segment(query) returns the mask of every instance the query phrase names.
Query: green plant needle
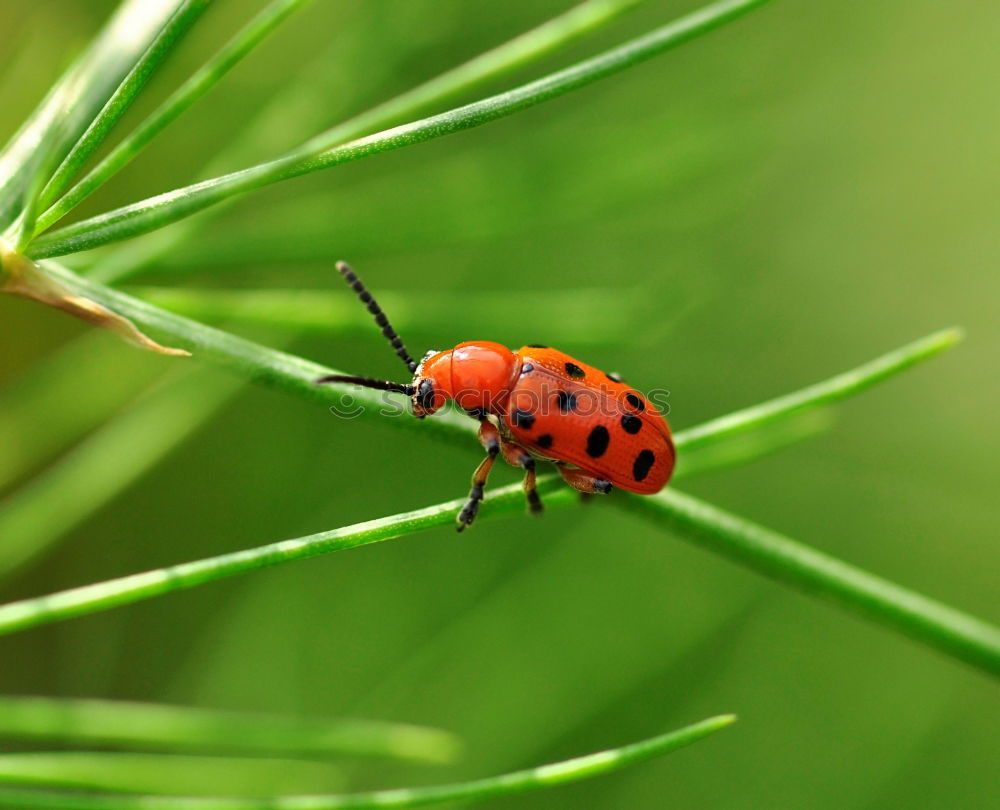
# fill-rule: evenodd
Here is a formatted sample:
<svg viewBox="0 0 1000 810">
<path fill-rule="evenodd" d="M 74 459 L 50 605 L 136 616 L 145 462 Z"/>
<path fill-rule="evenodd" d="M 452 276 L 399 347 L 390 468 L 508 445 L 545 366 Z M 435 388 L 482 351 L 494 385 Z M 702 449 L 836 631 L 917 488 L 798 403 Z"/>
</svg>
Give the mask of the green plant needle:
<svg viewBox="0 0 1000 810">
<path fill-rule="evenodd" d="M 734 715 L 719 715 L 671 732 L 632 744 L 550 764 L 477 780 L 424 787 L 385 790 L 355 794 L 269 797 L 258 799 L 234 797 L 173 797 L 150 795 L 78 794 L 0 788 L 0 807 L 90 810 L 338 810 L 372 808 L 406 808 L 461 801 L 470 802 L 544 789 L 606 774 L 665 754 L 689 745 L 732 725 L 736 719 Z"/>
<path fill-rule="evenodd" d="M 322 133 L 278 159 L 182 188 L 70 225 L 33 242 L 27 252 L 34 260 L 82 251 L 152 231 L 178 221 L 225 200 L 269 184 L 482 125 L 575 90 L 626 69 L 717 28 L 764 4 L 767 0 L 722 0 L 597 56 L 520 87 L 430 117 L 404 124 L 345 144 L 338 128 Z"/>
</svg>

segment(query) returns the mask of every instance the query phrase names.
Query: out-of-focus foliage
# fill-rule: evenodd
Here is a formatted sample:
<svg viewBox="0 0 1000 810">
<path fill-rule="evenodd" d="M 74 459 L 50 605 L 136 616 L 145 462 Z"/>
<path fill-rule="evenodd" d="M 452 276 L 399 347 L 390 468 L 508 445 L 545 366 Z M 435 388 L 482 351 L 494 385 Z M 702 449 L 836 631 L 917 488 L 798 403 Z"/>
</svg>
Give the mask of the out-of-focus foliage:
<svg viewBox="0 0 1000 810">
<path fill-rule="evenodd" d="M 480 129 L 299 179 L 249 197 L 175 246 L 141 281 L 162 286 L 330 288 L 336 258 L 352 260 L 375 291 L 497 299 L 485 333 L 458 332 L 443 313 L 410 337 L 415 353 L 472 338 L 547 343 L 595 305 L 577 291 L 610 286 L 635 297 L 635 322 L 600 339 L 559 345 L 644 387 L 670 388 L 674 426 L 682 427 L 812 382 L 945 324 L 962 323 L 969 335 L 962 349 L 842 408 L 835 429 L 741 470 L 716 473 L 686 486 L 724 506 L 982 617 L 998 619 L 996 516 L 1000 333 L 996 235 L 1000 110 L 995 103 L 1000 13 L 981 3 L 777 3 L 678 51 L 580 92 Z M 349 768 L 358 788 L 482 775 L 629 741 L 726 709 L 742 715 L 738 727 L 696 749 L 586 786 L 496 802 L 497 807 L 890 807 L 980 808 L 998 793 L 995 686 L 983 676 L 663 536 L 635 518 L 596 503 L 542 518 L 486 523 L 461 537 L 444 527 L 416 539 L 316 560 L 2 640 L 0 692 L 170 701 L 244 710 L 381 718 L 444 727 L 465 738 L 465 759 L 439 771 L 368 762 Z M 338 420 L 321 408 L 250 386 L 177 451 L 3 588 L 3 601 L 423 506 L 462 494 L 478 455 L 371 422 Z M 221 151 L 220 171 L 239 168 L 488 48 L 564 8 L 562 3 L 363 2 L 314 4 L 265 45 L 113 182 L 80 206 L 81 218 L 189 182 Z M 111 10 L 109 2 L 6 0 L 0 68 L 0 140 L 12 132 Z M 30 303 L 0 298 L 0 402 L 28 423 L 32 374 L 85 327 Z M 128 390 L 184 361 L 135 354 L 109 336 L 72 373 L 43 411 L 55 430 L 109 407 L 93 390 Z M 249 3 L 218 2 L 122 123 L 133 125 L 247 17 Z M 357 373 L 396 375 L 400 368 L 373 329 L 300 338 L 294 351 Z M 598 35 L 491 89 L 499 90 L 639 33 L 690 8 L 654 1 Z M 294 93 L 302 70 L 317 88 L 270 130 L 246 131 L 265 98 Z M 530 297 L 561 292 L 567 302 L 538 317 Z M 495 483 L 516 479 L 498 466 Z"/>
</svg>

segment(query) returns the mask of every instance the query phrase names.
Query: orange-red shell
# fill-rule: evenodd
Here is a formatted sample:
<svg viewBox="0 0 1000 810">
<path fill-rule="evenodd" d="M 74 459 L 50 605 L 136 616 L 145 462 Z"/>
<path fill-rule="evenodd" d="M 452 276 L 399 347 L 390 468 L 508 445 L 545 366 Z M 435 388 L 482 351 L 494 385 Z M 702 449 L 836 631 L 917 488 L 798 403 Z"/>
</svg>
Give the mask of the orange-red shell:
<svg viewBox="0 0 1000 810">
<path fill-rule="evenodd" d="M 642 494 L 652 494 L 662 489 L 669 479 L 675 465 L 675 453 L 669 427 L 662 413 L 637 390 L 597 369 L 555 349 L 527 346 L 518 350 L 519 370 L 507 406 L 501 416 L 504 428 L 511 438 L 538 456 L 571 464 L 608 481 L 619 488 Z"/>
<path fill-rule="evenodd" d="M 657 493 L 669 480 L 676 460 L 670 429 L 662 413 L 647 398 L 627 384 L 556 349 L 526 345 L 515 353 L 500 344 L 475 340 L 426 357 L 413 382 L 428 379 L 433 382 L 433 403 L 429 409 L 419 411 L 419 415 L 432 412 L 451 399 L 468 411 L 480 411 L 497 416 L 504 434 L 536 456 L 577 467 L 622 489 L 642 494 Z"/>
</svg>

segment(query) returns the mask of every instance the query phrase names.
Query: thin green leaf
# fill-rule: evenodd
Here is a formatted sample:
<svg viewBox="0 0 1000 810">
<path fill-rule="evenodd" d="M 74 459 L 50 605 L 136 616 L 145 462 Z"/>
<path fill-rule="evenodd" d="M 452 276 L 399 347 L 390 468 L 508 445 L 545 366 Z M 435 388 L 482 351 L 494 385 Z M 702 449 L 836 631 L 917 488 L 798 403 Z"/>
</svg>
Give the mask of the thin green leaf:
<svg viewBox="0 0 1000 810">
<path fill-rule="evenodd" d="M 454 524 L 456 514 L 466 500 L 462 498 L 425 508 L 241 551 L 144 572 L 0 606 L 0 635 L 110 608 L 189 588 L 246 572 L 331 552 L 353 548 L 415 533 L 434 526 Z M 481 510 L 479 520 L 492 515 L 523 513 L 525 497 L 519 484 L 491 491 Z M 569 491 L 563 488 L 546 501 L 548 507 L 568 504 Z M 554 476 L 539 478 L 539 490 L 544 494 L 560 486 Z"/>
<path fill-rule="evenodd" d="M 372 756 L 436 763 L 452 762 L 461 745 L 454 735 L 439 729 L 389 722 L 224 711 L 173 705 L 85 699 L 59 699 L 39 697 L 0 697 L 0 738 L 54 742 L 76 746 L 107 745 L 137 749 L 182 752 L 213 752 L 234 755 L 267 755 L 299 757 Z"/>
<path fill-rule="evenodd" d="M 46 262 L 43 268 L 68 289 L 97 302 L 153 331 L 176 336 L 179 345 L 198 354 L 199 358 L 209 360 L 237 373 L 243 379 L 249 378 L 312 401 L 351 411 L 361 404 L 369 417 L 378 414 L 392 403 L 405 408 L 405 400 L 397 395 L 380 396 L 378 392 L 361 389 L 346 392 L 338 387 L 316 385 L 317 378 L 339 371 L 287 353 L 272 349 L 172 313 L 75 274 L 55 262 Z M 461 414 L 443 412 L 432 420 L 392 419 L 394 425 L 455 440 L 473 435 L 475 428 L 472 420 Z"/>
<path fill-rule="evenodd" d="M 533 62 L 600 28 L 637 4 L 636 0 L 586 0 L 581 4 L 527 32 L 338 125 L 336 129 L 343 142 L 391 125 Z M 156 237 L 119 245 L 111 254 L 101 256 L 90 275 L 103 282 L 116 281 L 136 273 L 165 255 L 228 206 L 221 204 L 207 214 L 157 233 Z M 286 131 L 290 114 L 301 115 L 301 105 L 327 92 L 317 81 L 327 60 L 325 53 L 300 75 L 294 86 L 295 93 L 282 92 L 244 130 L 254 136 L 235 137 L 223 156 L 228 162 L 238 155 L 257 153 L 262 132 Z M 217 158 L 199 173 L 210 176 L 224 169 Z"/>
<path fill-rule="evenodd" d="M 328 130 L 278 159 L 157 196 L 69 226 L 36 241 L 28 252 L 34 258 L 45 258 L 85 250 L 161 228 L 229 198 L 286 179 L 479 126 L 559 96 L 631 67 L 739 17 L 768 0 L 722 0 L 593 58 L 520 87 L 443 113 L 389 129 L 345 144 L 341 128 Z"/>
<path fill-rule="evenodd" d="M 771 530 L 750 522 L 672 488 L 667 488 L 655 496 L 623 498 L 618 501 L 634 512 L 670 529 L 700 545 L 785 584 L 834 602 L 872 621 L 895 629 L 911 638 L 1000 678 L 1000 628 L 862 570 Z"/>
<path fill-rule="evenodd" d="M 200 370 L 165 384 L 159 384 L 145 398 L 106 424 L 33 480 L 0 501 L 0 579 L 5 578 L 48 550 L 71 528 L 98 510 L 157 463 L 210 417 L 240 385 L 236 379 Z"/>
<path fill-rule="evenodd" d="M 671 487 L 655 496 L 636 496 L 618 492 L 612 500 L 707 547 L 784 583 L 833 601 L 875 622 L 897 630 L 914 639 L 995 676 L 1000 676 L 1000 628 L 857 568 L 807 546 L 700 501 Z M 0 635 L 189 588 L 248 571 L 411 534 L 439 525 L 452 524 L 464 498 L 438 505 L 325 532 L 58 592 L 50 595 L 0 606 Z M 523 512 L 524 507 L 521 487 L 513 485 L 492 491 L 477 520 Z M 569 490 L 561 487 L 555 476 L 544 476 L 538 480 L 548 508 L 562 508 L 574 503 Z"/>
<path fill-rule="evenodd" d="M 38 201 L 42 210 L 51 205 L 66 189 L 87 160 L 102 143 L 111 130 L 126 112 L 156 70 L 184 37 L 208 6 L 210 0 L 180 0 L 174 12 L 159 31 L 82 135 L 75 143 L 49 180 Z M 35 232 L 34 221 L 26 233 L 32 237 Z"/>
<path fill-rule="evenodd" d="M 84 751 L 80 752 L 52 752 L 0 753 L 0 785 L 14 785 L 110 792 L 153 793 L 174 796 L 189 794 L 226 794 L 251 797 L 289 791 L 325 792 L 344 789 L 346 781 L 343 771 L 329 763 L 323 763 L 259 757 L 252 760 L 191 755 Z"/>
<path fill-rule="evenodd" d="M 25 124 L 15 135 L 0 154 L 0 229 L 6 228 L 22 211 L 26 191 L 32 182 L 38 182 L 36 160 L 43 142 L 53 136 L 53 128 L 60 127 L 58 142 L 53 148 L 54 162 L 60 161 L 80 136 L 177 7 L 180 0 L 127 0 L 120 7 L 85 53 L 71 65 Z"/>
<path fill-rule="evenodd" d="M 387 790 L 359 794 L 271 797 L 259 799 L 244 799 L 233 797 L 193 797 L 135 796 L 52 793 L 37 791 L 0 789 L 0 806 L 23 808 L 73 808 L 80 810 L 225 810 L 334 810 L 369 808 L 412 807 L 459 801 L 474 801 L 548 788 L 605 774 L 679 749 L 731 725 L 737 719 L 732 715 L 721 715 L 645 741 L 560 762 L 479 780 L 428 787 Z"/>
<path fill-rule="evenodd" d="M 962 339 L 962 329 L 950 328 L 933 333 L 842 374 L 795 392 L 718 418 L 686 431 L 678 439 L 678 448 L 686 451 L 758 428 L 775 421 L 809 409 L 815 409 L 858 393 L 873 385 L 950 348 Z"/>
<path fill-rule="evenodd" d="M 220 81 L 225 74 L 247 55 L 292 14 L 312 0 L 273 0 L 270 4 L 263 10 L 211 59 L 193 75 L 65 195 L 52 204 L 39 218 L 35 230 L 36 234 L 49 228 L 134 159 L 150 141 Z M 141 87 L 125 87 L 140 70 L 141 62 L 121 86 L 108 107 L 117 101 L 122 112 Z M 65 186 L 65 180 L 56 175 L 42 199 L 48 205 Z M 165 34 L 154 47 L 161 51 L 161 59 L 170 45 Z M 97 136 L 96 123 L 86 135 Z M 63 165 L 69 173 L 72 154 Z M 114 120 L 105 122 L 105 131 L 113 125 Z M 156 65 L 147 65 L 146 76 Z M 83 140 L 77 147 L 82 148 Z"/>
<path fill-rule="evenodd" d="M 339 131 L 340 142 L 356 137 L 401 120 L 407 116 L 454 97 L 488 81 L 501 77 L 536 61 L 603 27 L 646 0 L 588 0 L 532 29 L 361 114 L 330 131 Z"/>
</svg>

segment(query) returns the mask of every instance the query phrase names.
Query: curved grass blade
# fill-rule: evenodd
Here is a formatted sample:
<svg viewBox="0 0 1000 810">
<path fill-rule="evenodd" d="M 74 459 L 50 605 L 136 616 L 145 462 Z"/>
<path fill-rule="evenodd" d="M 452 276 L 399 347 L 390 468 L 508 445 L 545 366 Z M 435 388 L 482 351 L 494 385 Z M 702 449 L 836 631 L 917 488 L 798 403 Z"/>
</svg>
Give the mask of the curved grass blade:
<svg viewBox="0 0 1000 810">
<path fill-rule="evenodd" d="M 24 206 L 23 200 L 30 183 L 40 181 L 33 173 L 36 168 L 33 162 L 45 140 L 53 137 L 53 127 L 62 127 L 58 141 L 53 147 L 54 164 L 61 160 L 104 105 L 120 82 L 179 5 L 179 0 L 127 0 L 119 8 L 85 53 L 71 65 L 25 124 L 8 143 L 0 155 L 0 231 L 12 223 Z"/>
<path fill-rule="evenodd" d="M 182 188 L 70 225 L 34 242 L 28 252 L 35 259 L 82 251 L 152 231 L 185 218 L 229 198 L 286 179 L 479 126 L 575 90 L 631 67 L 721 26 L 764 4 L 768 0 L 722 0 L 593 58 L 507 92 L 343 144 L 343 134 L 335 128 L 317 136 L 278 159 Z"/>
<path fill-rule="evenodd" d="M 263 10 L 211 59 L 192 76 L 129 135 L 124 139 L 64 196 L 52 202 L 67 183 L 56 175 L 43 198 L 43 204 L 51 205 L 38 219 L 34 231 L 36 235 L 50 227 L 131 162 L 150 141 L 219 82 L 228 71 L 247 55 L 290 16 L 312 0 L 274 0 Z M 126 91 L 124 83 L 118 90 L 122 96 L 136 93 L 141 87 Z M 64 164 L 69 172 L 71 155 Z M 123 97 L 122 113 L 129 100 Z"/>
<path fill-rule="evenodd" d="M 259 799 L 244 799 L 233 797 L 187 797 L 183 798 L 143 795 L 137 796 L 53 793 L 37 791 L 0 789 L 0 807 L 105 810 L 274 810 L 280 808 L 299 810 L 343 810 L 347 808 L 405 808 L 461 801 L 470 802 L 553 787 L 605 774 L 679 749 L 732 725 L 736 718 L 732 715 L 719 715 L 669 733 L 636 743 L 538 767 L 473 781 L 428 787 L 387 790 L 356 794 L 271 797 Z"/>
<path fill-rule="evenodd" d="M 438 764 L 453 761 L 460 748 L 460 741 L 451 733 L 433 728 L 392 722 L 224 711 L 184 706 L 89 699 L 60 699 L 40 697 L 0 697 L 0 738 L 30 740 L 76 746 L 111 745 L 124 748 L 190 753 L 219 753 L 244 756 L 332 757 L 339 756 L 383 757 Z"/>
<path fill-rule="evenodd" d="M 38 201 L 41 211 L 51 205 L 65 190 L 86 161 L 103 142 L 107 135 L 128 109 L 153 74 L 207 8 L 211 0 L 180 0 L 174 12 L 158 32 L 81 136 L 77 140 L 49 180 Z M 29 238 L 35 234 L 35 223 L 33 220 L 26 232 Z"/>
</svg>

